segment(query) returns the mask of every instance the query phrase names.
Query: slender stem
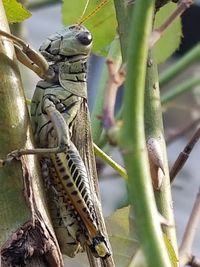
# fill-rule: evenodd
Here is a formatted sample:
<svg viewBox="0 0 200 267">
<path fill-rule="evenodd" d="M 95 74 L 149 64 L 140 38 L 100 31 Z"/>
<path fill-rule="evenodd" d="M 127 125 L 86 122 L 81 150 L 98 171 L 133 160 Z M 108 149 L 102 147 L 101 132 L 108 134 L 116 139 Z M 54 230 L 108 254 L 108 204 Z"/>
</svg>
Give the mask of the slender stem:
<svg viewBox="0 0 200 267">
<path fill-rule="evenodd" d="M 151 49 L 155 44 L 161 37 L 166 30 L 177 18 L 181 16 L 181 15 L 186 9 L 190 7 L 193 2 L 192 0 L 181 0 L 177 7 L 174 11 L 161 26 L 157 29 L 153 30 L 152 34 L 151 34 L 149 42 L 149 43 Z"/>
<path fill-rule="evenodd" d="M 170 171 L 170 179 L 172 183 L 178 173 L 183 167 L 189 157 L 190 154 L 195 145 L 199 139 L 200 137 L 200 128 L 198 128 L 195 132 L 192 137 L 187 144 L 184 149 L 179 155 L 175 162 Z"/>
<path fill-rule="evenodd" d="M 168 91 L 164 94 L 162 95 L 161 100 L 163 105 L 164 105 L 175 99 L 177 97 L 188 91 L 192 90 L 194 87 L 200 84 L 200 78 L 192 78 L 185 81 L 174 88 Z"/>
<path fill-rule="evenodd" d="M 102 123 L 100 119 L 97 118 L 103 114 L 104 99 L 107 81 L 109 77 L 107 66 L 105 63 L 102 73 L 97 90 L 97 93 L 94 105 L 91 116 L 92 130 L 93 138 L 94 142 L 98 144 L 100 137 L 102 133 Z M 120 51 L 119 40 L 117 36 L 113 41 L 111 45 L 110 50 L 108 56 L 109 57 L 113 58 L 117 63 L 115 65 L 118 69 L 121 64 L 121 56 Z"/>
<path fill-rule="evenodd" d="M 112 59 L 111 58 L 107 58 L 106 62 L 107 64 L 109 76 L 108 79 L 105 93 L 104 104 L 102 119 L 102 123 L 104 128 L 107 130 L 114 126 L 115 124 L 115 120 L 114 115 L 117 93 L 125 78 L 125 71 L 123 67 L 120 67 L 118 70 L 115 65 L 117 64 L 117 68 L 118 66 L 118 62 L 116 62 Z"/>
<path fill-rule="evenodd" d="M 134 204 L 135 220 L 138 230 L 142 248 L 146 258 L 147 266 L 151 267 L 160 266 L 171 266 L 163 238 L 159 220 L 157 215 L 157 209 L 155 203 L 151 182 L 146 146 L 144 130 L 144 94 L 146 67 L 148 50 L 148 41 L 151 30 L 154 13 L 154 1 L 139 0 L 135 2 L 129 37 L 127 76 L 125 85 L 124 106 L 123 119 L 124 123 L 120 143 L 123 154 L 126 167 L 129 178 L 128 181 L 129 194 L 131 204 Z"/>
<path fill-rule="evenodd" d="M 168 91 L 161 96 L 161 104 L 164 105 L 168 104 L 170 102 L 175 99 L 175 98 L 180 96 L 186 92 L 187 92 L 193 89 L 194 87 L 199 85 L 200 83 L 200 78 L 191 78 L 178 85 L 174 88 Z M 121 118 L 122 111 L 123 109 L 123 105 L 120 110 L 118 112 L 116 116 L 116 118 Z M 200 53 L 200 50 L 199 51 Z"/>
<path fill-rule="evenodd" d="M 191 258 L 188 263 L 187 265 L 191 266 L 192 267 L 200 267 L 200 259 L 192 255 L 191 255 L 190 259 Z"/>
<path fill-rule="evenodd" d="M 116 15 L 118 23 L 118 31 L 120 40 L 121 50 L 122 54 L 123 62 L 125 62 L 126 58 L 128 42 L 128 24 L 127 7 L 125 1 L 118 0 L 114 0 L 115 9 L 116 11 Z"/>
<path fill-rule="evenodd" d="M 125 169 L 113 160 L 104 152 L 96 145 L 93 143 L 95 154 L 103 160 L 115 170 L 126 180 L 127 180 L 128 176 L 127 177 L 127 173 Z"/>
<path fill-rule="evenodd" d="M 168 68 L 160 74 L 159 79 L 160 86 L 162 86 L 166 84 L 172 79 L 187 68 L 189 66 L 193 63 L 199 61 L 200 57 L 200 44 L 198 44 L 195 46 L 188 52 L 179 60 L 177 62 L 173 63 L 171 67 Z"/>
<path fill-rule="evenodd" d="M 197 229 L 200 219 L 200 191 L 199 191 L 196 197 L 196 198 L 191 214 L 185 230 L 185 231 L 181 244 L 179 251 L 180 256 L 179 258 L 180 266 L 184 266 L 188 263 L 189 259 L 188 256 L 191 255 L 191 252 L 193 241 L 194 240 Z"/>
<path fill-rule="evenodd" d="M 176 18 L 180 17 L 183 12 L 192 5 L 193 1 L 191 0 L 181 0 L 174 12 L 170 15 L 166 21 L 159 27 L 159 31 L 162 32 L 164 32 L 171 24 Z"/>
<path fill-rule="evenodd" d="M 44 258 L 48 260 L 54 259 L 58 266 L 63 266 L 61 255 L 47 212 L 47 207 L 44 201 L 44 193 L 42 190 L 42 182 L 38 165 L 33 157 L 24 157 L 21 163 L 14 161 L 9 166 L 5 166 L 0 169 L 0 205 L 1 209 L 0 224 L 0 232 L 1 262 L 3 266 L 10 266 L 18 262 L 18 265 L 23 265 L 26 261 L 26 266 L 50 266 Z M 28 111 L 25 105 L 24 91 L 22 85 L 12 43 L 7 41 L 1 37 L 0 46 L 0 71 L 1 75 L 0 86 L 0 120 L 1 124 L 0 139 L 0 157 L 5 157 L 7 153 L 17 148 L 25 148 L 33 146 L 31 135 L 31 129 L 28 115 Z M 5 15 L 2 1 L 0 1 L 0 29 L 4 31 L 9 32 L 8 24 Z M 32 222 L 41 221 L 40 226 L 35 227 L 34 223 Z M 34 228 L 34 238 L 32 238 L 33 234 L 30 230 Z M 41 248 L 36 247 L 39 243 Z M 51 246 L 49 250 L 47 243 Z M 31 254 L 29 253 L 31 247 Z"/>
</svg>

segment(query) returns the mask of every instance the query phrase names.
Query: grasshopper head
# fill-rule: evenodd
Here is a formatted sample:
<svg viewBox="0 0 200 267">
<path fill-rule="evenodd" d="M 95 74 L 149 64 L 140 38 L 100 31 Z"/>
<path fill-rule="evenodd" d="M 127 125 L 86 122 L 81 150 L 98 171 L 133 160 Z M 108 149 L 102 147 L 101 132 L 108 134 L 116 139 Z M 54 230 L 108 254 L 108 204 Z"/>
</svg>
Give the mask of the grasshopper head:
<svg viewBox="0 0 200 267">
<path fill-rule="evenodd" d="M 63 58 L 67 59 L 71 59 L 74 57 L 79 58 L 84 57 L 84 58 L 88 56 L 90 52 L 92 44 L 92 36 L 91 34 L 84 26 L 80 25 L 71 25 L 56 33 L 50 36 L 49 37 L 48 39 L 44 41 L 40 48 L 40 51 L 48 61 L 58 61 L 63 60 Z"/>
</svg>

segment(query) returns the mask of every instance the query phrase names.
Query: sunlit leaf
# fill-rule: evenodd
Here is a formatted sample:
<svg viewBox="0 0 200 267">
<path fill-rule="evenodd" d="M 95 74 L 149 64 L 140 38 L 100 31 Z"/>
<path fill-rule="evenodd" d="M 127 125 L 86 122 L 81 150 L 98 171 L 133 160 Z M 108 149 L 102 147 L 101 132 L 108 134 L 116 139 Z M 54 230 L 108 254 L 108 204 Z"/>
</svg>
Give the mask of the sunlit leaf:
<svg viewBox="0 0 200 267">
<path fill-rule="evenodd" d="M 106 55 L 107 49 L 109 45 L 115 36 L 117 24 L 115 14 L 113 2 L 112 0 L 108 0 L 107 4 L 101 8 L 97 10 L 97 12 L 90 17 L 83 23 L 92 33 L 95 41 L 94 40 L 93 52 L 102 55 Z M 181 38 L 181 22 L 180 17 L 168 28 L 162 37 L 155 46 L 155 52 L 158 63 L 165 61 L 179 46 Z M 65 25 L 73 24 L 79 22 L 86 4 L 87 0 L 75 0 L 73 1 L 63 0 L 62 15 L 63 13 L 63 21 Z M 155 28 L 162 24 L 175 8 L 177 4 L 169 3 L 159 10 L 156 16 L 155 23 Z M 85 15 L 82 17 L 87 17 L 103 0 L 90 0 Z"/>
<path fill-rule="evenodd" d="M 132 262 L 127 266 L 130 267 L 148 267 L 148 266 L 145 259 L 144 254 L 142 250 L 143 249 L 138 249 L 138 250 L 133 259 L 132 258 Z"/>
<path fill-rule="evenodd" d="M 130 234 L 129 221 L 129 207 L 128 207 L 117 210 L 113 215 L 112 215 L 106 219 L 106 224 L 113 252 L 114 260 L 116 264 L 116 267 L 129 266 L 129 265 L 138 249 L 139 244 L 137 240 L 137 239 L 132 237 L 132 234 Z"/>
<path fill-rule="evenodd" d="M 102 8 L 98 9 L 96 13 L 94 14 L 83 23 L 91 32 L 95 41 L 93 45 L 93 52 L 100 55 L 106 55 L 106 46 L 107 48 L 115 36 L 117 25 L 113 1 L 109 0 Z M 87 0 L 75 0 L 71 1 L 67 0 L 63 0 L 62 12 L 64 25 L 68 25 L 73 24 L 79 22 L 86 4 Z M 103 0 L 90 0 L 85 15 L 82 17 L 87 17 Z"/>
<path fill-rule="evenodd" d="M 162 63 L 163 62 L 174 53 L 177 48 L 179 47 L 181 39 L 182 34 L 181 29 L 181 20 L 182 19 L 178 18 L 173 23 L 165 32 L 164 34 L 155 46 L 155 55 L 158 63 Z M 173 3 L 169 3 L 160 9 L 156 16 L 155 23 L 155 28 L 156 28 L 162 24 L 171 13 L 175 10 L 176 6 L 177 5 Z"/>
<path fill-rule="evenodd" d="M 166 234 L 163 234 L 164 239 L 167 249 L 169 257 L 171 261 L 171 263 L 173 267 L 177 267 L 178 265 L 178 260 L 175 252 L 170 240 L 169 239 Z"/>
<path fill-rule="evenodd" d="M 3 0 L 3 4 L 5 9 L 6 15 L 9 23 L 21 22 L 26 19 L 30 17 L 31 15 L 31 13 L 23 7 L 21 3 L 20 3 L 15 0 Z"/>
</svg>

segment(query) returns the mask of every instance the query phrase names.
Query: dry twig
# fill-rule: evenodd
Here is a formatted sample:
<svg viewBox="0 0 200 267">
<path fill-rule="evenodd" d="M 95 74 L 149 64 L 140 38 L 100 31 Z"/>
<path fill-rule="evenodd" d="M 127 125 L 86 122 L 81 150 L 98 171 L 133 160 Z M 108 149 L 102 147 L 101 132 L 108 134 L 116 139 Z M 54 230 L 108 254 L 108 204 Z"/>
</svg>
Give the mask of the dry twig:
<svg viewBox="0 0 200 267">
<path fill-rule="evenodd" d="M 192 5 L 193 1 L 191 0 L 183 0 L 181 1 L 180 1 L 175 10 L 167 19 L 160 27 L 154 30 L 153 31 L 150 36 L 149 43 L 150 48 L 152 48 L 155 44 L 161 37 L 167 28 L 175 21 L 177 17 L 181 16 L 184 11 Z"/>
<path fill-rule="evenodd" d="M 196 198 L 190 217 L 186 227 L 184 235 L 182 241 L 179 251 L 179 259 L 180 265 L 181 267 L 186 265 L 188 264 L 191 266 L 200 266 L 199 264 L 200 262 L 195 257 L 191 255 L 191 251 L 194 238 L 196 233 L 197 227 L 199 223 L 200 217 L 200 189 L 196 197 Z"/>
<path fill-rule="evenodd" d="M 200 267 L 200 259 L 199 259 L 195 256 L 191 255 L 191 257 L 190 261 L 186 264 L 192 267 Z"/>
<path fill-rule="evenodd" d="M 118 70 L 118 67 L 116 63 L 113 59 L 109 58 L 106 61 L 108 68 L 109 77 L 107 83 L 106 89 L 105 92 L 103 114 L 100 118 L 101 118 L 103 126 L 107 133 L 108 138 L 110 143 L 114 145 L 116 143 L 115 138 L 115 137 L 112 138 L 108 131 L 116 125 L 114 114 L 116 99 L 117 94 L 118 90 L 123 83 L 125 79 L 125 67 L 123 64 Z"/>
<path fill-rule="evenodd" d="M 114 111 L 116 99 L 117 92 L 119 88 L 123 83 L 125 78 L 125 71 L 124 66 L 122 66 L 118 69 L 116 69 L 116 65 L 113 59 L 109 58 L 106 61 L 108 67 L 109 77 L 107 84 L 107 88 L 106 89 L 104 106 L 102 120 L 104 129 L 108 129 L 113 126 L 115 122 L 114 115 Z"/>
<path fill-rule="evenodd" d="M 195 145 L 199 139 L 200 137 L 200 128 L 198 128 L 195 132 L 191 139 L 189 141 L 187 145 L 186 145 L 184 149 L 179 155 L 173 166 L 170 171 L 170 177 L 171 183 L 172 183 L 178 173 L 183 167 L 185 163 L 189 157 L 190 154 Z"/>
</svg>

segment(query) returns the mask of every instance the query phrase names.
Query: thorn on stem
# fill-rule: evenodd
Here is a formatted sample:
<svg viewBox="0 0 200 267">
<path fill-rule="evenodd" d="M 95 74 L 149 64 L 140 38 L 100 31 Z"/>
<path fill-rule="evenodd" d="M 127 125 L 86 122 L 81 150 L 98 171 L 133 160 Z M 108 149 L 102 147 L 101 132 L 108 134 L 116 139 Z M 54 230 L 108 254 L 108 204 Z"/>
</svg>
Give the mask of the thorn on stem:
<svg viewBox="0 0 200 267">
<path fill-rule="evenodd" d="M 155 190 L 159 190 L 162 184 L 165 174 L 164 169 L 163 158 L 163 154 L 161 148 L 160 138 L 155 138 L 151 137 L 147 139 L 147 148 L 149 160 L 152 183 Z"/>
<path fill-rule="evenodd" d="M 161 214 L 158 212 L 159 220 L 161 225 L 169 227 L 174 227 L 174 224 L 172 223 Z"/>
</svg>

